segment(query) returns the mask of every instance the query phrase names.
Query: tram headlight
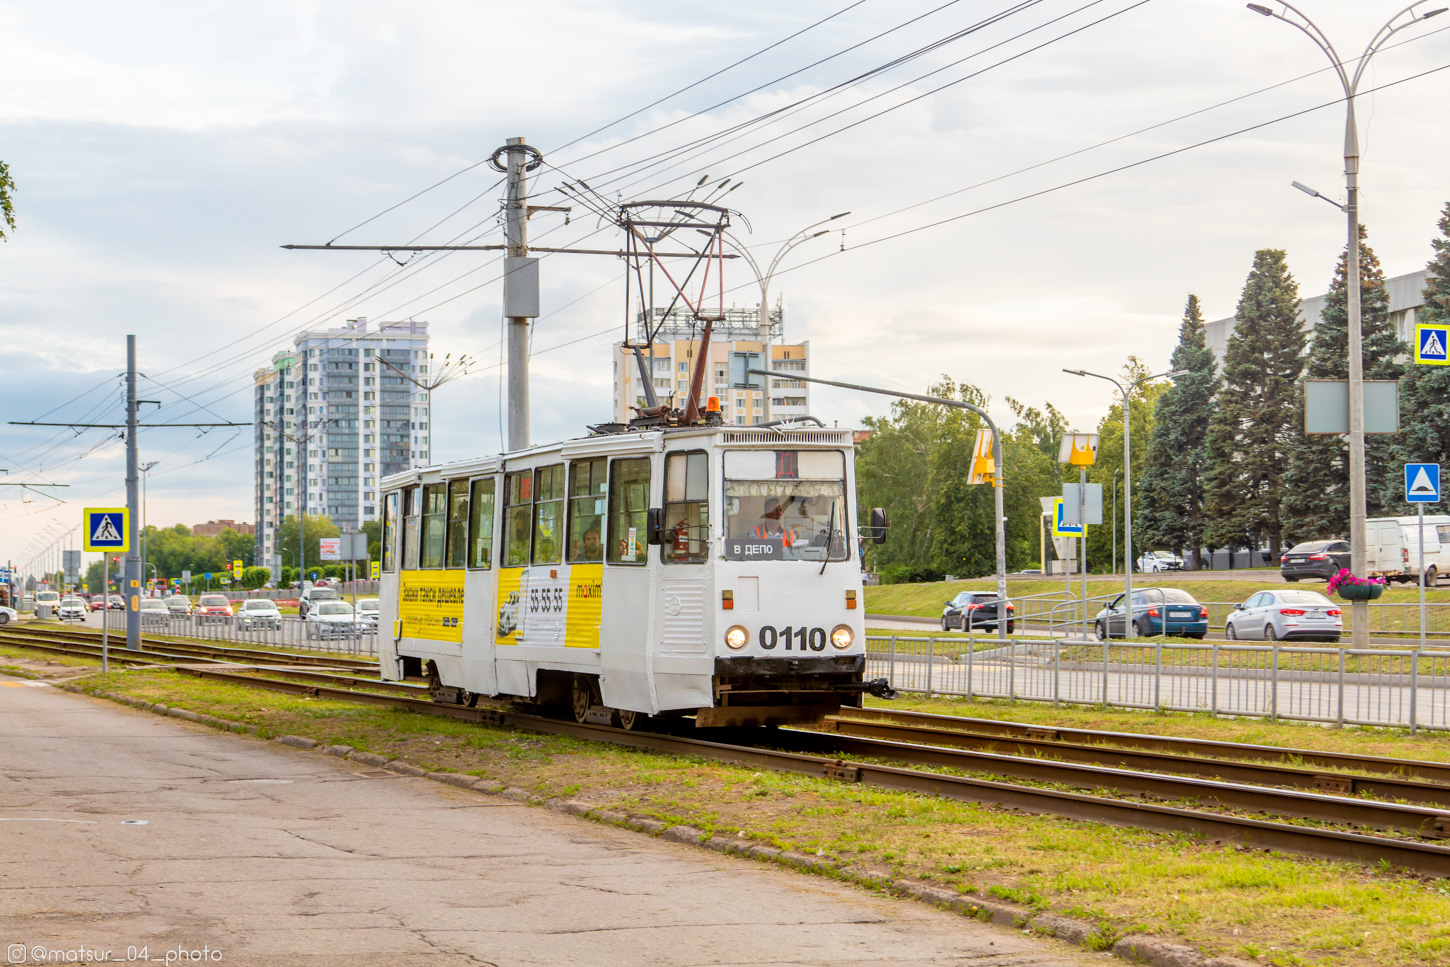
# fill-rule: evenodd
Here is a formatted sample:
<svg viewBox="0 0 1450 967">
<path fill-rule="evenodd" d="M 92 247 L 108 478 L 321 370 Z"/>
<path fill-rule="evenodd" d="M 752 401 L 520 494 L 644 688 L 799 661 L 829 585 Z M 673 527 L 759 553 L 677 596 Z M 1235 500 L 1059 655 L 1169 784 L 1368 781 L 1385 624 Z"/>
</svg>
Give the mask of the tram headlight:
<svg viewBox="0 0 1450 967">
<path fill-rule="evenodd" d="M 746 628 L 740 625 L 736 625 L 729 628 L 725 634 L 725 642 L 727 646 L 733 650 L 739 650 L 745 647 L 749 640 L 749 634 Z"/>
<path fill-rule="evenodd" d="M 838 625 L 832 632 L 830 638 L 832 644 L 837 648 L 843 650 L 851 647 L 854 641 L 854 635 L 850 627 L 845 625 Z"/>
</svg>

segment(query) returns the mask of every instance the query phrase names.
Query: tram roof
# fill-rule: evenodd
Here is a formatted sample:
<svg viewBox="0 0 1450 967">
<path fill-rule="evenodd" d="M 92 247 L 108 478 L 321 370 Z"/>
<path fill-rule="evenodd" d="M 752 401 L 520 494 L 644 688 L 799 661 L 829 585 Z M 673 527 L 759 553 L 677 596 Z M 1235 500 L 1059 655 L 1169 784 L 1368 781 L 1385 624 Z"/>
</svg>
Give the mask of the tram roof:
<svg viewBox="0 0 1450 967">
<path fill-rule="evenodd" d="M 630 453 L 649 453 L 663 450 L 667 440 L 698 437 L 717 437 L 710 443 L 718 445 L 770 447 L 788 443 L 792 446 L 849 447 L 853 445 L 852 431 L 848 429 L 811 427 L 764 427 L 721 424 L 700 426 L 657 428 L 584 436 L 500 454 L 414 468 L 384 477 L 380 483 L 385 490 L 412 483 L 429 482 L 499 471 L 516 462 L 532 464 L 539 457 L 571 459 Z"/>
</svg>

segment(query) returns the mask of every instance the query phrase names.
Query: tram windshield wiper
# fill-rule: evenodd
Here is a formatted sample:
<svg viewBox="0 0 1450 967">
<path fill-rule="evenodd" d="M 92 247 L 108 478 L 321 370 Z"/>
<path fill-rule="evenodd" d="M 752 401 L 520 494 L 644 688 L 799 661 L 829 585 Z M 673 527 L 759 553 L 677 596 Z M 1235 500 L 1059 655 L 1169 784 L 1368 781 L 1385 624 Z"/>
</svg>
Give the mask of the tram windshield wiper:
<svg viewBox="0 0 1450 967">
<path fill-rule="evenodd" d="M 837 506 L 837 502 L 833 500 L 831 503 L 830 513 L 828 519 L 828 528 L 821 569 L 817 575 L 823 575 L 825 569 L 830 560 L 834 536 L 834 522 Z"/>
</svg>

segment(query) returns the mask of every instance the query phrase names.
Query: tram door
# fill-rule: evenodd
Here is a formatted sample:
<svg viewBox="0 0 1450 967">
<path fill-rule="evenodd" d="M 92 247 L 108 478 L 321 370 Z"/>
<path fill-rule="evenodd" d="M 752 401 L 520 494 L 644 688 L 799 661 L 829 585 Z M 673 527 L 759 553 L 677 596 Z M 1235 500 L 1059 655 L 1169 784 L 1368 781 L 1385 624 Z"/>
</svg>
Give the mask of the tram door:
<svg viewBox="0 0 1450 967">
<path fill-rule="evenodd" d="M 651 563 L 646 531 L 652 473 L 650 456 L 629 456 L 612 458 L 609 463 L 605 565 L 603 569 L 603 607 L 600 634 L 601 664 L 601 697 L 605 706 L 652 713 L 656 709 L 649 676 L 649 643 L 651 639 Z"/>
</svg>

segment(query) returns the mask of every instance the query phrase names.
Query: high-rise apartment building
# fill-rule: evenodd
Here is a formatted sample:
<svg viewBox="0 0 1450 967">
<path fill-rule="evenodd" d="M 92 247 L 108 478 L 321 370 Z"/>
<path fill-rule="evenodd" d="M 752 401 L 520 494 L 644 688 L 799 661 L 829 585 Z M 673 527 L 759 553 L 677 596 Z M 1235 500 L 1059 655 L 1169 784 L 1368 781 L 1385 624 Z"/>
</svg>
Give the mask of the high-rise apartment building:
<svg viewBox="0 0 1450 967">
<path fill-rule="evenodd" d="M 757 388 L 766 382 L 763 377 L 745 378 L 742 362 L 749 361 L 751 366 L 809 375 L 809 342 L 785 343 L 782 308 L 771 309 L 769 329 L 761 325 L 758 309 L 725 309 L 725 319 L 714 323 L 708 350 L 710 362 L 701 391 L 702 397 L 718 396 L 725 424 L 752 425 L 769 421 L 786 420 L 809 414 L 809 384 L 798 380 L 770 378 L 768 389 Z M 642 348 L 658 402 L 685 406 L 696 357 L 701 352 L 700 325 L 678 309 L 667 314 L 656 308 L 648 318 L 642 313 L 637 320 L 635 340 Z M 646 397 L 634 353 L 622 343 L 614 344 L 614 420 L 624 423 L 634 414 L 630 408 L 646 406 Z M 645 346 L 651 331 L 655 332 L 653 344 Z M 759 366 L 767 357 L 772 361 L 770 367 Z M 741 360 L 735 354 L 755 354 Z"/>
<path fill-rule="evenodd" d="M 276 528 L 287 516 L 327 514 L 342 528 L 355 528 L 379 515 L 379 479 L 427 462 L 431 451 L 429 395 L 411 380 L 428 382 L 428 323 L 408 321 L 369 325 L 367 318 L 358 318 L 337 329 L 302 332 L 295 337 L 293 349 L 276 353 L 270 365 L 254 373 L 256 515 L 256 561 L 279 575 L 282 564 L 297 566 L 295 561 L 281 561 L 276 550 Z"/>
</svg>

